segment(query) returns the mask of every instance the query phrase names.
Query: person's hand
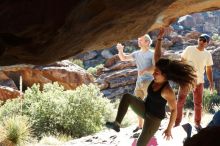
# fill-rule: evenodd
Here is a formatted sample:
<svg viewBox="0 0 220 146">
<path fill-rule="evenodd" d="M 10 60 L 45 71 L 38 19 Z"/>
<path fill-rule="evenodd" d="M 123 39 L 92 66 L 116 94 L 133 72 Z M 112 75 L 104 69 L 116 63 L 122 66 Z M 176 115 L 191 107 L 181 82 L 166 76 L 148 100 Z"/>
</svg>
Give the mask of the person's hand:
<svg viewBox="0 0 220 146">
<path fill-rule="evenodd" d="M 210 88 L 210 94 L 213 94 L 214 88 L 214 83 L 210 83 L 209 90 Z"/>
<path fill-rule="evenodd" d="M 169 140 L 171 139 L 169 138 L 173 138 L 171 133 L 171 129 L 167 129 L 163 132 L 164 138 L 164 139 Z"/>
<path fill-rule="evenodd" d="M 119 42 L 116 46 L 116 47 L 119 52 L 123 52 L 124 46 L 120 43 Z"/>
</svg>

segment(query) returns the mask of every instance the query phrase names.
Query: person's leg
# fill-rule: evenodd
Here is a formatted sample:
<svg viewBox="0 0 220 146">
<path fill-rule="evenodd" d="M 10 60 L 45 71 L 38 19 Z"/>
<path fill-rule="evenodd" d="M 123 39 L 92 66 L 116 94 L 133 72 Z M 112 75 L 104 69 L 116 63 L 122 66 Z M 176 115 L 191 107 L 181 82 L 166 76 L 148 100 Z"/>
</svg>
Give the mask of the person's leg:
<svg viewBox="0 0 220 146">
<path fill-rule="evenodd" d="M 138 121 L 138 125 L 137 126 L 133 131 L 134 133 L 143 128 L 143 124 L 144 120 L 141 116 L 137 115 Z M 140 98 L 138 99 L 143 100 L 142 98 L 138 97 L 136 98 Z"/>
<path fill-rule="evenodd" d="M 143 100 L 139 99 L 136 97 L 130 94 L 124 94 L 120 102 L 116 118 L 115 122 L 116 121 L 120 124 L 122 121 L 127 111 L 129 106 L 130 106 L 135 113 L 141 117 L 144 118 L 145 106 L 145 104 Z"/>
<path fill-rule="evenodd" d="M 177 117 L 175 122 L 175 126 L 179 126 L 180 124 L 181 123 L 183 110 L 187 95 L 189 91 L 187 88 L 179 88 L 178 94 L 177 105 Z"/>
<path fill-rule="evenodd" d="M 134 95 L 141 100 L 145 99 L 144 98 L 144 93 L 141 87 L 141 83 L 136 83 L 135 92 L 134 90 Z M 139 116 L 137 116 L 138 120 L 138 125 L 133 131 L 133 132 L 137 132 L 140 128 L 141 130 L 143 126 L 143 118 Z"/>
<path fill-rule="evenodd" d="M 143 129 L 137 141 L 137 145 L 135 146 L 146 146 L 147 144 L 154 135 L 158 129 L 160 125 L 161 121 L 161 119 L 159 119 L 148 114 L 146 114 L 146 117 L 145 117 Z"/>
<path fill-rule="evenodd" d="M 140 98 L 141 100 L 145 100 L 144 99 L 147 95 L 147 89 L 151 81 L 144 81 L 140 83 L 137 83 L 135 90 L 135 96 Z M 137 125 L 136 129 L 133 130 L 133 132 L 137 132 L 140 128 L 141 130 L 143 126 L 143 121 L 144 121 L 142 117 L 138 116 L 138 127 Z"/>
<path fill-rule="evenodd" d="M 194 117 L 194 121 L 197 126 L 201 127 L 200 123 L 201 123 L 202 106 L 203 88 L 204 90 L 204 88 L 202 83 L 197 85 L 195 90 L 193 91 L 194 103 L 194 109 L 195 113 Z"/>
<path fill-rule="evenodd" d="M 143 100 L 139 99 L 136 97 L 130 94 L 124 94 L 120 102 L 116 118 L 114 122 L 106 122 L 106 126 L 109 128 L 113 129 L 118 132 L 120 131 L 120 125 L 127 111 L 129 106 L 131 106 L 132 109 L 135 113 L 143 118 L 144 118 L 145 114 L 144 116 L 145 110 L 145 104 Z"/>
</svg>

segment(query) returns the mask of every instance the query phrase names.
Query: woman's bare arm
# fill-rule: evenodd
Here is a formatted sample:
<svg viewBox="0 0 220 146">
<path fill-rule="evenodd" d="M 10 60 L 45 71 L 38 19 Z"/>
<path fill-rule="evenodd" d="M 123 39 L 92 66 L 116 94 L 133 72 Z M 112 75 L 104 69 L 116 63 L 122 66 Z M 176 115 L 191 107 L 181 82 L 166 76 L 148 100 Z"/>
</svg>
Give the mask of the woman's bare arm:
<svg viewBox="0 0 220 146">
<path fill-rule="evenodd" d="M 177 105 L 176 98 L 174 92 L 170 86 L 166 86 L 163 90 L 162 93 L 162 97 L 163 97 L 167 100 L 171 113 L 170 119 L 167 127 L 165 131 L 164 132 L 165 136 L 164 136 L 168 141 L 170 138 L 171 137 L 172 138 L 171 130 L 175 122 L 177 114 Z"/>
</svg>

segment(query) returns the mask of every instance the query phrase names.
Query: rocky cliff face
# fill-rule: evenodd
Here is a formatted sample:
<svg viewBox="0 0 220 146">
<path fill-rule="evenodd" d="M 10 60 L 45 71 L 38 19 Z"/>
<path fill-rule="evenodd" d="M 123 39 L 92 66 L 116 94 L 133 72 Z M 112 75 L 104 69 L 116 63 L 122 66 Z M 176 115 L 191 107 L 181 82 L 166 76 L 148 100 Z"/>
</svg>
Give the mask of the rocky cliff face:
<svg viewBox="0 0 220 146">
<path fill-rule="evenodd" d="M 8 99 L 15 98 L 22 95 L 22 92 L 19 92 L 19 88 L 21 84 L 20 80 L 22 80 L 22 88 L 24 91 L 27 87 L 31 87 L 34 84 L 40 84 L 41 89 L 42 88 L 44 84 L 49 83 L 57 82 L 65 88 L 63 89 L 69 90 L 74 89 L 79 86 L 83 84 L 86 84 L 93 83 L 94 79 L 92 75 L 87 73 L 84 69 L 76 65 L 71 63 L 68 61 L 61 61 L 63 62 L 58 62 L 45 66 L 35 66 L 25 65 L 6 67 L 2 67 L 0 71 L 0 100 L 4 100 Z"/>
<path fill-rule="evenodd" d="M 219 81 L 220 79 L 220 75 L 219 56 L 220 38 L 217 34 L 220 32 L 217 28 L 219 27 L 220 23 L 220 11 L 209 12 L 204 13 L 198 13 L 182 17 L 177 21 L 172 24 L 170 28 L 166 29 L 163 41 L 162 42 L 162 50 L 164 50 L 164 57 L 175 59 L 180 59 L 180 54 L 187 46 L 192 45 L 197 45 L 198 38 L 201 33 L 206 33 L 213 37 L 207 48 L 212 54 L 214 65 L 213 67 L 214 73 L 213 75 L 216 89 L 220 94 L 220 85 Z M 125 93 L 133 93 L 134 88 L 137 75 L 134 65 L 130 62 L 120 62 L 116 54 L 118 53 L 114 45 L 113 47 L 102 50 L 90 51 L 83 54 L 77 55 L 74 57 L 83 60 L 85 66 L 95 66 L 102 63 L 105 63 L 105 68 L 98 74 L 97 81 L 102 91 L 106 97 L 112 99 Z M 136 40 L 128 41 L 122 43 L 126 46 L 125 47 L 124 51 L 129 54 L 128 50 L 132 49 L 140 49 L 137 47 Z M 150 33 L 152 39 L 154 40 L 152 47 L 155 45 L 157 33 L 155 30 Z M 209 86 L 208 80 L 205 75 L 205 87 Z M 210 25 L 209 29 L 207 29 L 205 24 Z M 210 20 L 208 22 L 205 20 Z"/>
<path fill-rule="evenodd" d="M 39 0 L 27 1 L 28 0 L 15 1 L 5 0 L 0 2 L 0 6 L 1 10 L 0 15 L 0 65 L 9 65 L 22 63 L 39 64 L 46 64 L 57 60 L 61 60 L 85 51 L 98 49 L 108 47 L 118 42 L 135 38 L 147 32 L 155 29 L 161 26 L 166 26 L 173 22 L 178 17 L 197 12 L 212 10 L 216 10 L 220 8 L 220 0 L 145 0 L 134 0 L 130 1 L 124 0 L 91 0 L 67 0 L 63 1 L 53 0 Z"/>
</svg>

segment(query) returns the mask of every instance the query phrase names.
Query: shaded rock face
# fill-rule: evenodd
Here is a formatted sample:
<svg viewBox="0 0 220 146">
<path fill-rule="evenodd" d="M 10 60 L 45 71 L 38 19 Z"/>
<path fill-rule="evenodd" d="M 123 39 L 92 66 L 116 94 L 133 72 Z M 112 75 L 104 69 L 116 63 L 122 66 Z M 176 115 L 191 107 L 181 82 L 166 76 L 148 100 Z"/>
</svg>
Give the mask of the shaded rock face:
<svg viewBox="0 0 220 146">
<path fill-rule="evenodd" d="M 147 32 L 163 26 L 167 26 L 181 16 L 191 13 L 212 10 L 220 9 L 220 0 L 165 0 L 134 0 L 130 1 L 124 0 L 91 0 L 67 0 L 63 1 L 53 0 L 37 0 L 27 1 L 28 0 L 15 1 L 5 0 L 0 2 L 0 6 L 1 10 L 0 15 L 0 65 L 9 65 L 23 63 L 38 64 L 46 64 L 54 61 L 61 60 L 85 51 L 109 47 L 119 42 L 136 38 Z"/>
<path fill-rule="evenodd" d="M 0 71 L 0 86 L 5 86 L 10 87 L 16 90 L 18 89 L 17 86 L 16 86 L 14 81 L 10 78 L 2 71 Z"/>
<path fill-rule="evenodd" d="M 10 99 L 15 98 L 19 96 L 21 97 L 23 94 L 24 93 L 20 92 L 15 84 L 15 82 L 7 76 L 4 72 L 0 71 L 0 100 L 3 100 L 4 101 L 10 98 Z"/>
</svg>

